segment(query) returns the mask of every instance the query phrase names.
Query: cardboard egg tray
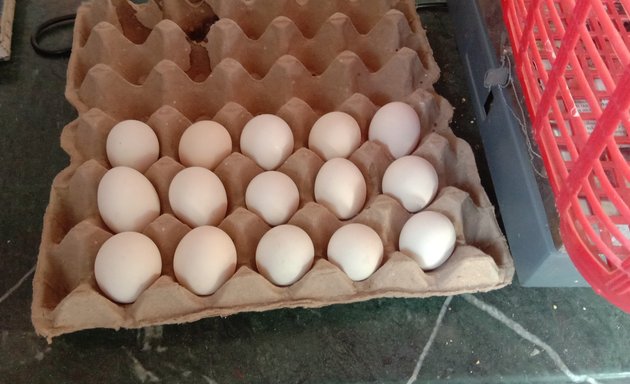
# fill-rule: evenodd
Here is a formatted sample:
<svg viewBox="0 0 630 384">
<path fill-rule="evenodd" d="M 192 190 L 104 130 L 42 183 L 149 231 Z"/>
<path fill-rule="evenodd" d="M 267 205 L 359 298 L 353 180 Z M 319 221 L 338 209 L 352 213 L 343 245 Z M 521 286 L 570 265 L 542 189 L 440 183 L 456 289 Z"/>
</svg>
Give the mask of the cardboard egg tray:
<svg viewBox="0 0 630 384">
<path fill-rule="evenodd" d="M 138 6 L 123 0 L 95 0 L 80 7 L 75 28 L 73 50 L 68 69 L 67 97 L 80 113 L 78 119 L 64 127 L 60 143 L 70 157 L 70 165 L 54 179 L 46 215 L 33 287 L 32 320 L 37 332 L 50 340 L 55 336 L 87 328 L 134 328 L 157 324 L 191 322 L 205 317 L 289 307 L 318 307 L 382 297 L 425 297 L 495 289 L 509 284 L 513 275 L 512 260 L 488 198 L 482 188 L 470 146 L 453 135 L 448 126 L 453 111 L 449 103 L 432 90 L 440 74 L 411 0 L 314 1 L 300 0 L 211 0 L 195 2 L 161 0 Z M 144 173 L 158 191 L 163 213 L 142 231 L 158 245 L 163 259 L 163 274 L 132 304 L 118 305 L 101 294 L 94 279 L 93 262 L 101 244 L 113 235 L 100 218 L 96 202 L 97 185 L 110 166 L 105 153 L 106 135 L 117 122 L 127 119 L 144 120 L 155 130 L 160 141 L 161 158 Z M 167 192 L 170 181 L 183 167 L 178 161 L 177 145 L 184 130 L 198 119 L 212 119 L 226 126 L 233 140 L 233 152 L 214 171 L 226 187 L 229 203 L 227 216 L 219 225 L 236 243 L 239 263 L 235 275 L 213 295 L 200 298 L 178 284 L 173 274 L 172 259 L 177 243 L 191 229 L 176 218 L 169 206 Z M 289 222 L 304 229 L 314 241 L 316 259 L 312 268 L 301 280 L 289 287 L 276 287 L 256 272 L 254 256 L 258 241 L 270 226 L 244 206 L 244 192 L 250 180 L 263 170 L 239 151 L 239 135 L 246 122 L 259 113 L 275 113 L 290 124 L 295 138 L 294 152 L 279 169 L 294 180 L 300 191 L 300 208 Z M 411 216 L 397 201 L 381 193 L 381 179 L 392 158 L 382 145 L 367 141 L 368 124 L 379 106 L 394 100 L 407 102 L 418 112 L 423 129 L 421 142 L 414 153 L 432 162 L 439 176 L 439 194 L 427 209 L 444 213 L 455 223 L 458 244 L 452 256 L 438 269 L 425 273 L 411 258 L 397 251 L 398 236 L 405 221 Z M 361 213 L 349 221 L 370 225 L 384 241 L 385 257 L 382 266 L 367 280 L 355 283 L 324 257 L 331 234 L 344 223 L 313 199 L 314 178 L 324 161 L 306 147 L 309 130 L 318 117 L 332 110 L 346 111 L 359 122 L 364 143 L 349 157 L 367 179 L 367 201 Z"/>
</svg>

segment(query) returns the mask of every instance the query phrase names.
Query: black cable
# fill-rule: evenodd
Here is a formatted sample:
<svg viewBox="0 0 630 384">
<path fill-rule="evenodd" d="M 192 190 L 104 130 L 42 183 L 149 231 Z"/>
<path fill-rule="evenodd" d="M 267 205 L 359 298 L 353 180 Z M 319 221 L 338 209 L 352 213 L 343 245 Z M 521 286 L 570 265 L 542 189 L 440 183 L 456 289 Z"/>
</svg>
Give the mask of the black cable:
<svg viewBox="0 0 630 384">
<path fill-rule="evenodd" d="M 64 26 L 74 24 L 76 18 L 76 14 L 70 14 L 50 19 L 44 22 L 37 27 L 30 40 L 32 46 L 36 53 L 42 56 L 51 57 L 66 57 L 70 55 L 71 51 L 71 46 L 57 49 L 50 49 L 40 46 L 40 41 L 45 34 L 54 29 Z"/>
<path fill-rule="evenodd" d="M 444 10 L 444 11 L 448 10 L 448 5 L 446 2 L 442 1 L 436 1 L 432 2 L 427 2 L 421 3 L 416 5 L 416 10 L 427 9 Z"/>
</svg>

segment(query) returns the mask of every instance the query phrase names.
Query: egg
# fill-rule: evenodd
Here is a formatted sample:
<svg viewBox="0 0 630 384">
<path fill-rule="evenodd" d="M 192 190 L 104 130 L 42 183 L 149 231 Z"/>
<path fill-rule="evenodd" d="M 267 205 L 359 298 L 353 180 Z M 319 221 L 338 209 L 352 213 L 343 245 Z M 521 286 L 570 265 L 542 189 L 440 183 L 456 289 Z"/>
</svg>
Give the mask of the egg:
<svg viewBox="0 0 630 384">
<path fill-rule="evenodd" d="M 359 146 L 361 142 L 361 131 L 359 125 L 355 119 L 347 113 L 336 111 L 325 114 L 320 117 L 315 123 L 311 129 L 308 141 L 308 147 L 323 159 L 327 160 L 338 157 L 346 158 L 352 154 Z"/>
<path fill-rule="evenodd" d="M 104 294 L 114 301 L 125 304 L 134 302 L 146 288 L 150 286 L 161 274 L 162 262 L 159 249 L 150 238 L 140 233 L 132 232 L 123 232 L 113 236 L 103 243 L 97 254 L 94 265 L 94 272 L 97 285 Z"/>
<path fill-rule="evenodd" d="M 311 239 L 305 231 L 298 227 L 293 225 L 285 224 L 273 228 L 266 232 L 260 240 L 256 250 L 256 263 L 258 271 L 261 274 L 275 285 L 284 286 L 291 285 L 297 281 L 311 268 L 314 258 L 314 246 Z"/>
<path fill-rule="evenodd" d="M 247 209 L 257 214 L 266 222 L 272 226 L 286 223 L 297 210 L 300 198 L 298 188 L 290 177 L 281 172 L 273 171 L 266 171 L 253 178 L 246 189 L 245 200 Z"/>
<path fill-rule="evenodd" d="M 444 215 L 437 212 L 427 211 L 423 211 L 412 216 L 404 225 L 400 234 L 399 241 L 399 247 L 400 251 L 414 259 L 423 270 L 431 270 L 436 268 L 443 264 L 453 252 L 456 240 L 456 234 L 455 229 L 451 221 Z"/>
<path fill-rule="evenodd" d="M 411 153 L 418 145 L 421 133 L 421 129 L 419 117 L 413 108 L 407 104 L 402 102 L 392 102 L 383 106 L 379 109 L 371 120 L 368 132 L 368 136 L 369 140 L 378 142 L 386 146 L 391 154 L 396 159 Z"/>
<path fill-rule="evenodd" d="M 180 140 L 178 149 L 180 162 L 187 167 L 197 166 L 206 168 L 213 169 L 232 152 L 232 141 L 230 135 L 224 126 L 216 122 L 205 120 L 194 123 L 185 130 Z"/>
<path fill-rule="evenodd" d="M 240 137 L 240 147 L 243 154 L 249 157 L 261 167 L 265 170 L 273 170 L 282 164 L 289 156 L 293 152 L 294 140 L 292 132 L 288 124 L 278 116 L 267 114 L 262 114 L 251 119 L 244 127 Z"/>
<path fill-rule="evenodd" d="M 343 220 L 348 219 L 359 213 L 365 203 L 367 191 L 365 180 L 361 172 L 351 161 L 341 158 L 334 158 L 326 162 L 320 169 L 316 177 L 314 185 L 314 190 L 315 200 L 319 203 L 323 205 L 339 218 Z"/>
<path fill-rule="evenodd" d="M 327 249 L 327 256 L 329 261 L 346 273 L 351 280 L 356 281 L 364 280 L 371 276 L 381 264 L 383 257 L 383 246 L 381 238 L 373 229 L 366 225 L 358 223 L 352 223 L 341 227 L 331 236 Z"/>
<path fill-rule="evenodd" d="M 140 231 L 160 215 L 160 202 L 158 194 L 152 184 L 143 174 L 132 168 L 122 166 L 109 169 L 99 182 L 97 193 L 97 207 L 104 222 L 113 232 Z"/>
<path fill-rule="evenodd" d="M 106 151 L 109 162 L 114 167 L 121 166 L 125 166 L 133 168 L 143 173 L 155 162 L 158 160 L 160 148 L 158 138 L 156 134 L 150 126 L 138 120 L 126 120 L 120 122 L 113 127 L 107 136 L 106 145 Z"/>
<path fill-rule="evenodd" d="M 206 225 L 218 225 L 227 213 L 227 195 L 224 187 L 220 179 L 211 171 L 205 168 L 197 167 L 191 167 L 181 170 L 172 180 L 168 191 L 169 202 L 173 211 L 178 218 L 191 227 L 196 227 Z"/>
<path fill-rule="evenodd" d="M 210 295 L 222 286 L 235 272 L 237 263 L 237 255 L 235 246 L 231 238 L 219 228 L 211 226 L 202 226 L 193 229 L 182 238 L 175 251 L 173 262 L 174 272 L 178 282 L 197 295 Z"/>
<path fill-rule="evenodd" d="M 382 181 L 382 187 L 383 193 L 391 196 L 401 203 L 406 210 L 413 213 L 418 212 L 428 205 L 435 196 L 438 189 L 438 176 L 433 166 L 426 160 L 420 157 L 411 155 L 402 157 L 391 163 L 385 172 Z"/>
</svg>

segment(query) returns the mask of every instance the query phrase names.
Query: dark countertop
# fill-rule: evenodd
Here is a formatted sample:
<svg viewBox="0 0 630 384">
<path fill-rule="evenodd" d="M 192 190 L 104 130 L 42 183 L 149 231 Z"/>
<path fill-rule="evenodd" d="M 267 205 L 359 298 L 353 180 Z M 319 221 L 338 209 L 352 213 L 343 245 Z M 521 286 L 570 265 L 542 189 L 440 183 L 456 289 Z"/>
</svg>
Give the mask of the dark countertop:
<svg viewBox="0 0 630 384">
<path fill-rule="evenodd" d="M 420 366 L 417 382 L 482 383 L 562 383 L 579 382 L 630 383 L 630 317 L 613 307 L 588 288 L 547 289 L 521 288 L 518 284 L 490 293 L 445 298 L 417 299 L 381 299 L 357 304 L 337 305 L 320 309 L 295 309 L 243 314 L 202 320 L 191 324 L 156 327 L 140 330 L 93 330 L 57 337 L 51 346 L 34 333 L 30 320 L 31 272 L 36 260 L 42 221 L 52 179 L 69 161 L 58 145 L 62 127 L 77 115 L 63 97 L 67 60 L 38 58 L 27 40 L 37 24 L 50 17 L 73 12 L 79 0 L 38 2 L 26 0 L 17 3 L 14 27 L 12 60 L 0 64 L 0 114 L 2 122 L 0 181 L 3 206 L 0 212 L 0 329 L 0 383 L 133 382 L 220 383 L 232 382 L 405 383 L 413 376 L 415 366 Z M 448 13 L 431 11 L 421 15 L 443 75 L 436 89 L 456 107 L 452 130 L 470 142 L 476 153 L 482 179 L 492 199 L 492 189 L 472 111 L 466 101 L 468 89 L 455 47 Z M 70 35 L 68 31 L 50 39 L 51 44 Z M 25 282 L 14 291 L 10 291 L 25 275 Z"/>
</svg>

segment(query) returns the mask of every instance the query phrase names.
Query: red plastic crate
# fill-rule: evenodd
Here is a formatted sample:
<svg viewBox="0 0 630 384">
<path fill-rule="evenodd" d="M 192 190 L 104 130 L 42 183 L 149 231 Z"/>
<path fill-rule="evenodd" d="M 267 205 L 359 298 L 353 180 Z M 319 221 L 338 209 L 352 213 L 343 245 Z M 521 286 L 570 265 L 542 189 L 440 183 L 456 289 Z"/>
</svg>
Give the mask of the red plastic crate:
<svg viewBox="0 0 630 384">
<path fill-rule="evenodd" d="M 539 146 L 556 200 L 560 221 L 560 232 L 569 255 L 580 272 L 597 292 L 626 312 L 630 312 L 630 30 L 630 0 L 502 0 L 505 20 L 510 36 L 518 74 L 525 96 L 532 123 L 534 137 Z"/>
</svg>

